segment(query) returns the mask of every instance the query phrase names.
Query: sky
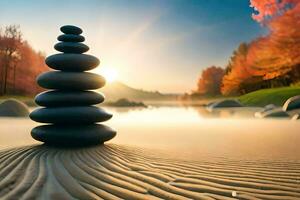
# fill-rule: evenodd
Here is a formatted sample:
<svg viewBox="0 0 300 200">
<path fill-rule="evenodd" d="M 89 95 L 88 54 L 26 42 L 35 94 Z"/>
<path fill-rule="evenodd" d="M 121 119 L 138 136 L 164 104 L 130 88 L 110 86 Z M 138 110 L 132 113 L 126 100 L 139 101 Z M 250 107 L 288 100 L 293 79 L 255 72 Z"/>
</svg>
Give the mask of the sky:
<svg viewBox="0 0 300 200">
<path fill-rule="evenodd" d="M 85 43 L 91 48 L 88 53 L 100 58 L 101 64 L 95 71 L 100 74 L 107 69 L 116 71 L 118 80 L 130 86 L 146 90 L 170 93 L 178 93 L 189 92 L 196 89 L 197 80 L 203 69 L 212 65 L 225 67 L 234 49 L 242 42 L 248 42 L 263 34 L 263 28 L 250 17 L 254 9 L 249 7 L 249 0 L 42 0 L 0 0 L 0 26 L 3 27 L 10 24 L 19 24 L 24 38 L 37 50 L 41 51 L 48 55 L 57 53 L 53 47 L 60 32 L 59 27 L 66 24 L 72 24 L 81 27 L 86 38 Z"/>
</svg>

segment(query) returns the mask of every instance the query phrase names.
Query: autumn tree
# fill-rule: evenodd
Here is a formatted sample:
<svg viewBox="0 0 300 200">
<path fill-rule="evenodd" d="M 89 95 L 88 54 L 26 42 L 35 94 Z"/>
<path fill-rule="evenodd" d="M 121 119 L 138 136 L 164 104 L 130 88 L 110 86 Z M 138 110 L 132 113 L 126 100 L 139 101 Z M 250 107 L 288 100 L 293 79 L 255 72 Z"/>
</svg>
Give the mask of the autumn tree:
<svg viewBox="0 0 300 200">
<path fill-rule="evenodd" d="M 257 38 L 248 44 L 241 44 L 235 52 L 234 52 L 226 69 L 226 74 L 223 79 L 222 94 L 226 95 L 235 94 L 243 94 L 257 89 L 289 85 L 289 84 L 300 80 L 300 14 L 300 0 L 251 0 L 251 5 L 257 12 L 253 14 L 253 18 L 264 26 L 269 30 L 268 34 Z"/>
<path fill-rule="evenodd" d="M 12 70 L 15 75 L 16 67 L 16 66 L 20 56 L 19 55 L 19 48 L 22 43 L 22 39 L 20 29 L 19 31 L 19 26 L 15 25 L 12 25 L 5 27 L 5 30 L 0 32 L 0 49 L 1 71 L 1 86 L 0 95 L 3 95 L 7 93 L 8 85 L 8 78 L 10 70 Z"/>
<path fill-rule="evenodd" d="M 264 80 L 272 79 L 284 76 L 289 76 L 292 81 L 296 81 L 300 79 L 300 38 L 300 1 L 290 0 L 274 1 L 262 1 L 252 0 L 251 2 L 258 12 L 253 18 L 260 22 L 269 29 L 269 34 L 264 37 L 259 38 L 252 42 L 249 52 L 248 59 L 250 65 L 252 65 L 253 73 L 259 74 L 263 75 Z"/>
<path fill-rule="evenodd" d="M 263 23 L 267 22 L 272 19 L 282 15 L 287 11 L 294 7 L 295 7 L 299 4 L 300 4 L 299 0 L 250 0 L 250 7 L 253 7 L 256 12 L 252 14 L 252 18 L 257 21 L 261 23 Z"/>
<path fill-rule="evenodd" d="M 34 95 L 41 91 L 41 88 L 37 86 L 35 81 L 38 74 L 42 72 L 47 71 L 48 69 L 44 61 L 45 57 L 42 53 L 34 51 L 27 42 L 22 39 L 21 35 L 22 35 L 18 25 L 10 25 L 12 26 L 7 26 L 3 32 L 0 32 L 0 79 L 0 95 Z"/>
<path fill-rule="evenodd" d="M 248 44 L 244 43 L 241 43 L 238 48 L 234 51 L 232 56 L 230 59 L 228 66 L 227 65 L 226 75 L 224 75 L 222 82 L 222 86 L 221 90 L 222 94 L 226 95 L 235 94 L 241 93 L 241 83 L 242 83 L 249 80 L 252 76 L 252 75 L 249 70 L 249 67 L 247 61 L 248 48 Z"/>
<path fill-rule="evenodd" d="M 36 83 L 36 77 L 43 72 L 48 71 L 49 69 L 46 65 L 44 59 L 45 61 L 45 55 L 40 52 L 36 52 L 25 40 L 20 48 L 20 59 L 17 66 L 16 77 L 16 81 L 17 83 L 15 89 L 10 92 L 15 94 L 22 95 L 34 95 L 38 93 L 42 90 Z M 13 80 L 13 77 L 11 75 L 10 80 Z"/>
<path fill-rule="evenodd" d="M 200 94 L 211 95 L 213 96 L 216 95 L 220 94 L 220 89 L 223 77 L 225 72 L 223 68 L 214 66 L 211 66 L 202 71 L 202 73 L 198 81 L 198 91 Z"/>
</svg>

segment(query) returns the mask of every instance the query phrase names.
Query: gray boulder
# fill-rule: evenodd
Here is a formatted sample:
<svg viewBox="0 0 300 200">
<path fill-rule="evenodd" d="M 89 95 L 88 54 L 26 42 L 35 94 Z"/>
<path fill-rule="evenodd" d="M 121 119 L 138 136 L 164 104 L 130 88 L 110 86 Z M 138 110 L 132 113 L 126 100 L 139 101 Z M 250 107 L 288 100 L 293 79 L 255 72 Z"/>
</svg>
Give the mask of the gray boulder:
<svg viewBox="0 0 300 200">
<path fill-rule="evenodd" d="M 300 95 L 295 96 L 290 98 L 284 103 L 283 108 L 284 111 L 288 111 L 296 109 L 300 109 Z"/>
<path fill-rule="evenodd" d="M 211 111 L 214 109 L 219 108 L 228 108 L 239 107 L 243 107 L 241 103 L 239 101 L 232 99 L 226 99 L 228 100 L 223 100 L 210 104 L 208 104 L 210 105 L 206 108 Z"/>
<path fill-rule="evenodd" d="M 269 104 L 267 105 L 260 110 L 261 111 L 255 112 L 254 116 L 258 118 L 262 118 L 265 114 L 265 113 L 275 109 L 278 109 L 278 107 L 273 104 Z"/>
<path fill-rule="evenodd" d="M 274 109 L 264 112 L 261 117 L 264 118 L 286 118 L 291 116 L 285 111 L 280 108 L 276 109 Z"/>
<path fill-rule="evenodd" d="M 29 116 L 29 111 L 28 106 L 23 103 L 22 102 L 15 99 L 9 99 L 7 100 L 6 100 L 1 103 L 0 104 L 0 116 L 5 117 L 25 117 Z"/>
</svg>

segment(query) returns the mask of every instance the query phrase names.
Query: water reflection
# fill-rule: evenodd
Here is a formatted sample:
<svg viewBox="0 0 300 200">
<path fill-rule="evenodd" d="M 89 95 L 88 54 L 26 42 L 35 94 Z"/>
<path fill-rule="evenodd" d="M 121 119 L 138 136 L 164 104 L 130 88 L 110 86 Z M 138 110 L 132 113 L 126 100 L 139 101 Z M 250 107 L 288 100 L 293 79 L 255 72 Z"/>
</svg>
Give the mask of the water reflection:
<svg viewBox="0 0 300 200">
<path fill-rule="evenodd" d="M 124 108 L 104 107 L 115 116 L 105 123 L 117 130 L 117 136 L 110 143 L 134 146 L 153 149 L 162 149 L 165 151 L 179 151 L 185 157 L 190 155 L 192 159 L 196 156 L 210 155 L 236 157 L 258 158 L 261 157 L 273 159 L 300 159 L 300 136 L 299 132 L 300 128 L 300 122 L 291 120 L 257 119 L 252 116 L 256 109 L 242 109 L 238 108 L 230 109 L 222 109 L 215 112 L 211 113 L 202 107 L 165 107 L 133 108 Z M 29 130 L 38 125 L 28 118 L 23 119 L 11 118 L 0 118 L 0 148 L 38 143 L 31 138 Z"/>
<path fill-rule="evenodd" d="M 201 116 L 204 116 L 208 118 L 251 118 L 255 117 L 255 113 L 261 110 L 261 108 L 255 107 L 243 107 L 225 108 L 217 108 L 210 111 L 207 109 L 203 107 L 196 107 L 193 109 L 196 109 Z"/>
<path fill-rule="evenodd" d="M 181 123 L 187 123 L 196 122 L 200 120 L 198 119 L 203 117 L 202 116 L 198 114 L 197 110 L 191 107 L 154 107 L 150 106 L 147 108 L 134 109 L 128 108 L 113 108 L 115 107 L 104 108 L 114 114 L 115 119 L 113 119 L 119 122 L 132 123 L 137 122 L 139 122 L 135 124 L 138 125 L 142 123 L 172 123 L 176 122 Z"/>
<path fill-rule="evenodd" d="M 271 159 L 300 159 L 300 136 L 298 132 L 300 129 L 300 122 L 290 120 L 266 119 L 259 119 L 252 117 L 257 110 L 254 108 L 249 110 L 240 108 L 228 109 L 221 109 L 217 112 L 211 113 L 202 107 L 151 107 L 144 109 L 129 109 L 125 112 L 115 108 L 106 108 L 115 115 L 107 124 L 112 127 L 118 130 L 118 135 L 113 141 L 113 143 L 147 147 L 148 148 L 159 148 L 165 151 L 179 150 L 186 156 L 195 157 L 195 154 L 203 156 L 208 155 L 258 159 L 258 158 Z"/>
<path fill-rule="evenodd" d="M 145 118 L 154 119 L 160 118 L 160 120 L 171 119 L 176 121 L 177 120 L 185 121 L 186 120 L 193 120 L 201 118 L 255 118 L 255 112 L 262 110 L 258 107 L 243 107 L 229 108 L 215 109 L 211 111 L 202 106 L 149 106 L 148 108 L 136 107 L 131 108 L 129 107 L 124 107 L 120 108 L 114 107 L 110 107 L 104 108 L 116 114 L 122 114 L 127 113 L 131 117 L 137 117 L 143 119 Z"/>
</svg>

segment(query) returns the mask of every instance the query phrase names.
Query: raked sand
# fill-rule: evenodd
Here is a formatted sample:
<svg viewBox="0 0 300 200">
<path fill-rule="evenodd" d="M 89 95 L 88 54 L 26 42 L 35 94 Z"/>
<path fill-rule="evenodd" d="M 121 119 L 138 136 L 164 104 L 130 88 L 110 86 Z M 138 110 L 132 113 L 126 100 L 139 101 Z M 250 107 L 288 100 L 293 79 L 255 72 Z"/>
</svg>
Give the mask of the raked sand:
<svg viewBox="0 0 300 200">
<path fill-rule="evenodd" d="M 107 144 L 88 148 L 72 149 L 61 149 L 46 147 L 31 139 L 28 133 L 36 124 L 27 119 L 14 119 L 4 118 L 0 119 L 0 199 L 130 199 L 276 199 L 280 200 L 289 199 L 300 199 L 300 126 L 299 122 L 276 120 L 269 120 L 207 119 L 197 120 L 192 117 L 180 123 L 172 123 L 168 118 L 160 119 L 160 124 L 154 119 L 147 122 L 139 112 L 140 120 L 137 125 L 127 120 L 136 117 L 132 112 L 129 119 L 121 114 L 108 125 L 118 129 L 118 136 Z"/>
<path fill-rule="evenodd" d="M 0 193 L 1 199 L 85 199 L 203 199 L 300 199 L 299 181 L 300 163 L 284 161 L 259 161 L 233 160 L 222 158 L 217 160 L 189 161 L 178 159 L 171 159 L 142 149 L 110 144 L 91 148 L 72 150 L 55 149 L 39 146 L 10 149 L 0 152 Z"/>
</svg>

